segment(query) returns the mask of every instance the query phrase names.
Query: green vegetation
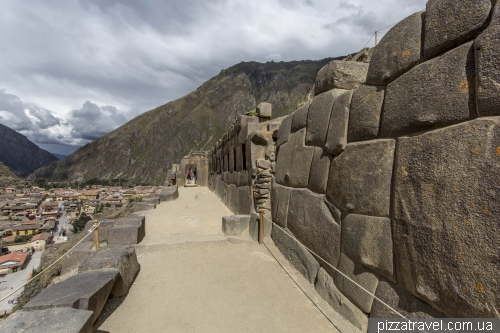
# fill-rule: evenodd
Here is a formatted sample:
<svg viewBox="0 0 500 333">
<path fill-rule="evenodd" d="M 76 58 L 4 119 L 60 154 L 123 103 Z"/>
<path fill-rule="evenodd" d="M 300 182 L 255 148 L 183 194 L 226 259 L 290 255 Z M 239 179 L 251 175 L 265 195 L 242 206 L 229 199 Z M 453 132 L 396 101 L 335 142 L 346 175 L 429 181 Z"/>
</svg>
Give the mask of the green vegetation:
<svg viewBox="0 0 500 333">
<path fill-rule="evenodd" d="M 91 217 L 84 213 L 81 213 L 77 220 L 76 219 L 73 223 L 72 221 L 72 232 L 75 234 L 85 229 L 85 226 L 88 221 L 91 220 Z"/>
</svg>

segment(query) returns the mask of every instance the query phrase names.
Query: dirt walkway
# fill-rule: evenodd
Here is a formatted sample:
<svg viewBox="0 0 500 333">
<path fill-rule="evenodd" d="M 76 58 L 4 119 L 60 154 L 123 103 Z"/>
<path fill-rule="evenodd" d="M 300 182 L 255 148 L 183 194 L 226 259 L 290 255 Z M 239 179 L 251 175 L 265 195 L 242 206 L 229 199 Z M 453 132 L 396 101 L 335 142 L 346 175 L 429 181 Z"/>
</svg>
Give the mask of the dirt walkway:
<svg viewBox="0 0 500 333">
<path fill-rule="evenodd" d="M 205 188 L 179 188 L 179 197 L 176 201 L 163 203 L 154 210 L 146 213 L 146 237 L 137 249 L 141 270 L 127 297 L 99 328 L 100 331 L 117 332 L 339 332 L 335 328 L 290 278 L 266 248 L 255 243 L 233 244 L 227 241 L 220 231 L 222 216 L 231 214 L 215 195 Z"/>
</svg>

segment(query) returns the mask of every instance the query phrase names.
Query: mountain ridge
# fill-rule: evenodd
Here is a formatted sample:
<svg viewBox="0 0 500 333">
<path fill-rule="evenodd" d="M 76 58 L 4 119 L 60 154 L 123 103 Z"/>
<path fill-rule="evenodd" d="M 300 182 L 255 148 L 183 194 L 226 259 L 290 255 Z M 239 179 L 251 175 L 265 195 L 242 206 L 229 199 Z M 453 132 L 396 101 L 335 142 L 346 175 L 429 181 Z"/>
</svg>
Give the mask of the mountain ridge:
<svg viewBox="0 0 500 333">
<path fill-rule="evenodd" d="M 57 160 L 56 156 L 45 150 L 40 148 L 25 136 L 6 126 L 0 123 L 0 161 L 18 176 L 23 177 L 28 175 L 34 171 Z"/>
<path fill-rule="evenodd" d="M 242 62 L 222 71 L 218 74 L 205 82 L 192 92 L 180 98 L 143 113 L 115 130 L 84 146 L 65 158 L 40 169 L 30 175 L 30 179 L 41 177 L 50 180 L 80 180 L 93 178 L 106 179 L 124 178 L 136 183 L 162 184 L 164 180 L 167 170 L 189 151 L 205 149 L 221 137 L 237 116 L 252 110 L 261 102 L 269 102 L 273 104 L 273 118 L 289 114 L 310 100 L 316 75 L 320 68 L 332 60 L 345 58 L 339 57 L 314 61 L 309 60 L 286 62 L 269 62 L 264 64 L 256 62 Z"/>
</svg>

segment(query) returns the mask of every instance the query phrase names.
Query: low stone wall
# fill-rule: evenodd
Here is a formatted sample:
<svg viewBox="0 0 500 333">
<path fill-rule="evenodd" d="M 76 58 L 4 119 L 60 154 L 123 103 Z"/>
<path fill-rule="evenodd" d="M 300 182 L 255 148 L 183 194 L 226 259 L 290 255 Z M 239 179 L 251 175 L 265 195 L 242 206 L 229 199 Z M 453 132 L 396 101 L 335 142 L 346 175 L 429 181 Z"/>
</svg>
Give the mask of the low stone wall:
<svg viewBox="0 0 500 333">
<path fill-rule="evenodd" d="M 50 286 L 35 297 L 21 309 L 0 323 L 0 331 L 5 333 L 12 332 L 75 332 L 88 333 L 93 332 L 93 325 L 97 320 L 109 297 L 125 297 L 139 271 L 139 266 L 134 248 L 130 246 L 117 246 L 109 245 L 96 251 L 82 262 L 78 269 L 78 274 L 72 276 L 63 281 Z"/>
</svg>

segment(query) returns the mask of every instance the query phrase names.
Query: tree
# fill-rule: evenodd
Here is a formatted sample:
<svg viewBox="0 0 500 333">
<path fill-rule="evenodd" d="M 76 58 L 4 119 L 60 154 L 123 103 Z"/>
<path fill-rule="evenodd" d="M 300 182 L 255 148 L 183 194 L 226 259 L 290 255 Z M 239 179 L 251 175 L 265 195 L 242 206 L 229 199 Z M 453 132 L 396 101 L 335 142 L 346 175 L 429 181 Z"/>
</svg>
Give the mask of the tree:
<svg viewBox="0 0 500 333">
<path fill-rule="evenodd" d="M 84 229 L 86 224 L 90 219 L 91 221 L 91 217 L 84 213 L 82 213 L 78 218 L 78 219 L 72 222 L 72 227 L 73 225 L 72 231 L 73 233 L 77 233 Z"/>
</svg>

